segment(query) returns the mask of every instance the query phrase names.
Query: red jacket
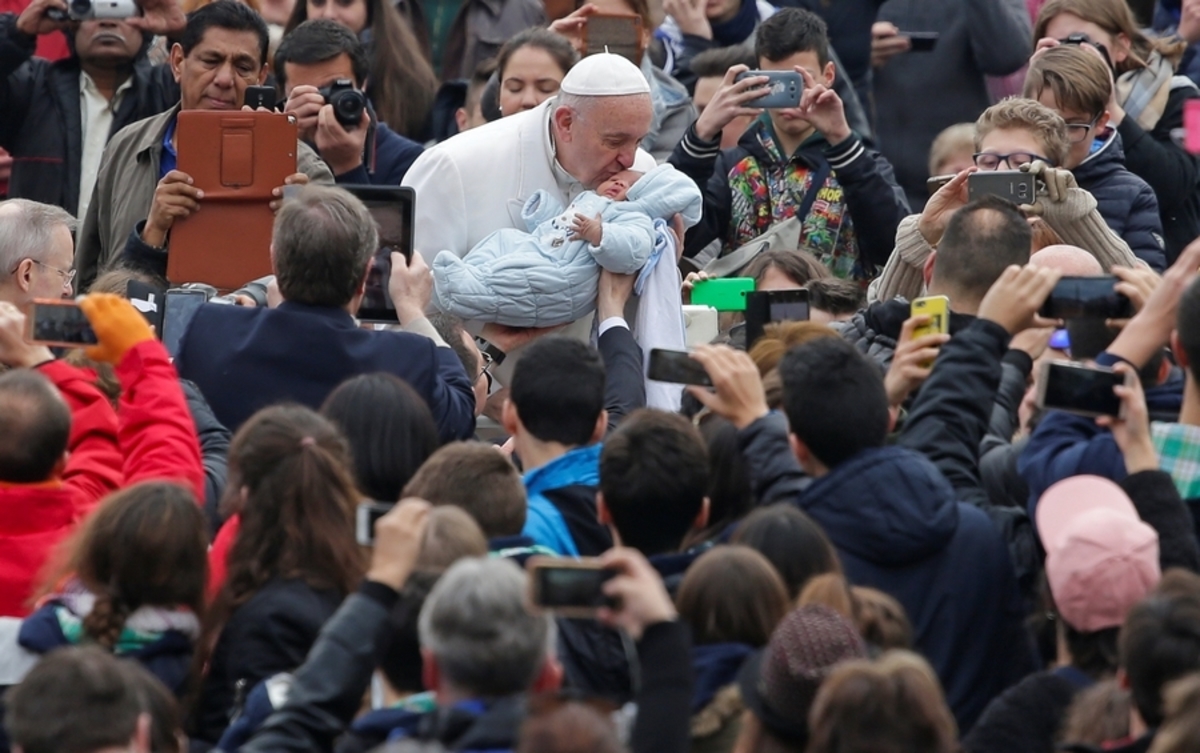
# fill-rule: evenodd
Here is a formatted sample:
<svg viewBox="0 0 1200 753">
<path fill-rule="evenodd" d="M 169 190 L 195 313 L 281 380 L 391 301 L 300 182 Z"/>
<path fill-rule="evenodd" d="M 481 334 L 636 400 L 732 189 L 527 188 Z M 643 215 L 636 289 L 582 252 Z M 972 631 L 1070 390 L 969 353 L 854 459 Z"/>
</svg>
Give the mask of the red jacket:
<svg viewBox="0 0 1200 753">
<path fill-rule="evenodd" d="M 93 384 L 93 374 L 58 361 L 39 366 L 39 370 L 56 385 L 73 412 L 66 467 L 60 479 L 36 484 L 0 484 L 0 616 L 25 616 L 37 579 L 55 547 L 72 532 L 75 526 L 111 491 L 148 479 L 174 480 L 189 486 L 201 501 L 204 497 L 204 474 L 194 426 L 176 375 L 161 344 L 151 341 L 131 349 L 116 369 L 123 388 L 119 416 Z"/>
</svg>

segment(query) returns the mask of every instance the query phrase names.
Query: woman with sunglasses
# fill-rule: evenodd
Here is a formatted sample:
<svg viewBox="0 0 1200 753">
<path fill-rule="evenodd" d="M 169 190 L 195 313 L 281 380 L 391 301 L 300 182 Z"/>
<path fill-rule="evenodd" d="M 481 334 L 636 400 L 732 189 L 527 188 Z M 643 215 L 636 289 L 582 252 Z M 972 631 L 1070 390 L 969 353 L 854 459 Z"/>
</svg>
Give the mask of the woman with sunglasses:
<svg viewBox="0 0 1200 753">
<path fill-rule="evenodd" d="M 1109 70 L 1095 51 L 1079 45 L 1063 45 L 1040 51 L 1033 59 L 1028 70 L 1023 94 L 1026 98 L 1038 101 L 1061 116 L 1066 123 L 1068 147 L 1067 156 L 1061 166 L 1070 170 L 1079 186 L 1092 194 L 1107 225 L 1127 242 L 1136 255 L 1160 273 L 1167 263 L 1163 242 L 1164 221 L 1159 215 L 1159 201 L 1150 185 L 1127 168 L 1123 140 L 1110 125 L 1112 82 Z M 1189 239 L 1199 232 L 1189 234 Z"/>
<path fill-rule="evenodd" d="M 1185 103 L 1200 96 L 1200 91 L 1186 76 L 1176 75 L 1188 43 L 1176 38 L 1152 38 L 1141 32 L 1126 0 L 1051 0 L 1040 9 L 1033 33 L 1039 48 L 1078 45 L 1100 52 L 1108 60 L 1109 75 L 1115 79 L 1115 91 L 1108 102 L 1109 124 L 1122 137 L 1128 169 L 1148 182 L 1158 196 L 1168 265 L 1200 231 L 1200 162 L 1174 142 L 1172 132 L 1183 128 Z"/>
</svg>

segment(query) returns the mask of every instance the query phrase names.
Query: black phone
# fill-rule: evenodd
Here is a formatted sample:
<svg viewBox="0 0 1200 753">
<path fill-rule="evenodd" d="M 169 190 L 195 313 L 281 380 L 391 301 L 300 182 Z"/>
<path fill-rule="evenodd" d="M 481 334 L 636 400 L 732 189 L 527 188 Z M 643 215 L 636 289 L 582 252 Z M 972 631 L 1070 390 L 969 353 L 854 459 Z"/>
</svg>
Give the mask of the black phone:
<svg viewBox="0 0 1200 753">
<path fill-rule="evenodd" d="M 907 36 L 910 40 L 910 51 L 915 52 L 928 52 L 934 50 L 940 37 L 940 32 L 900 32 L 901 36 Z"/>
<path fill-rule="evenodd" d="M 277 101 L 277 93 L 275 88 L 270 86 L 248 86 L 245 91 L 244 104 L 254 109 L 263 108 L 270 110 L 275 110 Z"/>
<path fill-rule="evenodd" d="M 398 252 L 411 262 L 413 251 L 413 229 L 414 195 L 413 189 L 389 186 L 370 186 L 346 185 L 342 186 L 363 201 L 375 221 L 379 237 L 378 248 L 372 259 L 368 274 L 365 293 L 357 315 L 360 321 L 369 322 L 394 323 L 398 321 L 394 306 L 388 291 L 388 284 L 391 274 L 391 252 Z"/>
<path fill-rule="evenodd" d="M 96 345 L 98 341 L 89 321 L 76 302 L 72 300 L 35 299 L 30 306 L 26 327 L 26 339 L 33 343 L 50 346 L 72 348 L 84 345 Z"/>
<path fill-rule="evenodd" d="M 696 361 L 685 351 L 678 351 L 662 349 L 652 349 L 650 353 L 647 377 L 652 380 L 673 383 L 703 386 L 712 386 L 712 381 L 702 365 Z"/>
<path fill-rule="evenodd" d="M 394 507 L 396 503 L 389 503 L 370 501 L 359 504 L 356 510 L 356 540 L 359 545 L 366 546 L 373 546 L 375 535 L 374 527 L 377 520 L 387 514 Z"/>
<path fill-rule="evenodd" d="M 199 308 L 208 301 L 208 295 L 204 290 L 174 289 L 166 292 L 163 310 L 161 338 L 164 346 L 172 357 L 177 356 L 183 336 Z"/>
<path fill-rule="evenodd" d="M 1048 410 L 1060 410 L 1088 417 L 1106 416 L 1119 416 L 1121 412 L 1121 401 L 1114 391 L 1115 386 L 1126 384 L 1126 377 L 1110 369 L 1097 366 L 1089 366 L 1067 361 L 1049 361 L 1042 364 L 1039 376 L 1037 402 L 1039 407 Z"/>
<path fill-rule="evenodd" d="M 751 347 L 764 334 L 765 324 L 790 321 L 807 321 L 810 315 L 808 291 L 801 289 L 795 290 L 757 291 L 748 293 L 745 313 L 746 325 L 746 338 L 747 348 Z"/>
<path fill-rule="evenodd" d="M 614 571 L 603 568 L 597 559 L 578 559 L 535 557 L 528 562 L 530 582 L 530 601 L 535 607 L 556 612 L 561 616 L 584 618 L 592 616 L 601 607 L 617 605 L 615 601 L 603 593 L 603 585 L 618 574 Z"/>
<path fill-rule="evenodd" d="M 1085 318 L 1124 319 L 1132 317 L 1134 313 L 1131 299 L 1113 290 L 1118 281 L 1114 276 L 1098 276 L 1094 277 L 1064 277 L 1059 280 L 1039 312 L 1042 317 L 1057 319 Z"/>
<path fill-rule="evenodd" d="M 163 311 L 165 304 L 165 295 L 166 289 L 137 280 L 130 280 L 127 284 L 126 297 L 137 310 L 142 314 L 155 330 L 161 340 L 162 334 Z"/>
<path fill-rule="evenodd" d="M 1007 170 L 1005 171 L 981 171 L 973 173 L 968 177 L 968 188 L 969 200 L 973 201 L 985 195 L 994 195 L 1020 205 L 1032 204 L 1036 199 L 1036 179 L 1033 175 L 1017 170 Z"/>
</svg>

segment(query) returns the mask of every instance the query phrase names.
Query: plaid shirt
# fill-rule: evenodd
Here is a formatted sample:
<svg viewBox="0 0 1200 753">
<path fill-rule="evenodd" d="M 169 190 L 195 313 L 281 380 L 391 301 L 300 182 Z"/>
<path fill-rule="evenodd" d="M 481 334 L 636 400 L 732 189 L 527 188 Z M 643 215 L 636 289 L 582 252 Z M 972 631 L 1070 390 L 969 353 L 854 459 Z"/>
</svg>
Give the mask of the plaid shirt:
<svg viewBox="0 0 1200 753">
<path fill-rule="evenodd" d="M 1152 438 L 1160 459 L 1160 469 L 1170 473 L 1181 496 L 1185 499 L 1200 498 L 1200 427 L 1175 423 L 1162 423 L 1156 422 L 1151 425 Z"/>
</svg>

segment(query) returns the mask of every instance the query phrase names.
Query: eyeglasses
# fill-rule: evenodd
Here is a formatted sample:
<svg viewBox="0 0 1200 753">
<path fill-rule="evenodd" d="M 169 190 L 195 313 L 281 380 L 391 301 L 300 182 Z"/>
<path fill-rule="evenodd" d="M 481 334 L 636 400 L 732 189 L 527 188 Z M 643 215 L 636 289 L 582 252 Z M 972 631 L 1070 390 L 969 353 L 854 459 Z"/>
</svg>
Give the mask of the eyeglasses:
<svg viewBox="0 0 1200 753">
<path fill-rule="evenodd" d="M 1086 139 L 1098 121 L 1100 116 L 1098 115 L 1087 123 L 1067 123 L 1066 126 L 1068 133 L 1068 139 L 1070 143 L 1075 144 L 1082 142 Z"/>
<path fill-rule="evenodd" d="M 475 381 L 481 376 L 486 378 L 487 384 L 487 390 L 490 395 L 492 389 L 494 379 L 490 371 L 494 364 L 494 360 L 490 353 L 481 350 L 480 353 L 483 365 Z"/>
<path fill-rule="evenodd" d="M 997 170 L 1002 163 L 1007 164 L 1010 169 L 1018 169 L 1022 166 L 1039 160 L 1049 164 L 1053 164 L 1048 158 L 1034 153 L 1024 152 L 1016 152 L 1007 154 L 987 153 L 981 153 L 973 154 L 973 159 L 976 166 L 985 170 Z"/>
<path fill-rule="evenodd" d="M 64 286 L 71 284 L 76 276 L 76 270 L 65 270 L 35 259 L 28 259 L 35 264 L 53 271 L 62 279 Z M 14 274 L 20 266 L 20 261 L 18 264 L 11 269 L 9 275 Z"/>
</svg>

